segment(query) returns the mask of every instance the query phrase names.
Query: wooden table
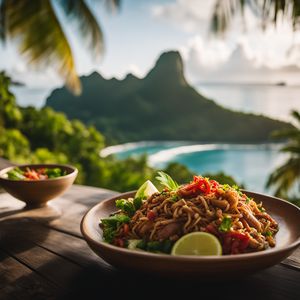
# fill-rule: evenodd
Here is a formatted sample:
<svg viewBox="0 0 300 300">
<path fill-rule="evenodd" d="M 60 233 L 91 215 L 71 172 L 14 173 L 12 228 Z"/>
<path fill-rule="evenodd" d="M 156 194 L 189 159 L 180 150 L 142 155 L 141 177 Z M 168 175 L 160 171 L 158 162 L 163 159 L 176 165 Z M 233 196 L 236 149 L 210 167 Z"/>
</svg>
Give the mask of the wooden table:
<svg viewBox="0 0 300 300">
<path fill-rule="evenodd" d="M 82 238 L 79 227 L 82 216 L 89 208 L 100 201 L 117 193 L 109 190 L 73 185 L 63 196 L 51 202 L 48 208 L 35 209 L 26 211 L 20 211 L 24 204 L 5 193 L 0 194 L 0 299 L 100 299 L 105 295 L 114 299 L 143 298 L 149 296 L 160 300 L 164 295 L 169 299 L 176 296 L 185 298 L 190 295 L 199 298 L 205 294 L 212 298 L 226 299 L 227 295 L 234 299 L 300 299 L 300 253 L 299 249 L 288 259 L 282 263 L 246 278 L 242 273 L 239 279 L 233 280 L 226 278 L 219 282 L 207 282 L 201 278 L 169 279 L 151 275 L 133 273 L 117 270 L 106 263 L 93 253 Z"/>
</svg>

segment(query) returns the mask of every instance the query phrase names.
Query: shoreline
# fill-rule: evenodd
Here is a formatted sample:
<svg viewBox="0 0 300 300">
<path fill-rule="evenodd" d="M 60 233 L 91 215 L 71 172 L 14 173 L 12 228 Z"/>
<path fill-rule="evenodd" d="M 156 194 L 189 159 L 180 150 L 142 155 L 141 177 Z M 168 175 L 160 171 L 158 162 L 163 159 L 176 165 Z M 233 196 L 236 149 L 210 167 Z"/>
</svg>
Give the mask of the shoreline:
<svg viewBox="0 0 300 300">
<path fill-rule="evenodd" d="M 174 154 L 175 149 L 179 150 L 181 151 L 176 151 L 176 155 L 186 153 L 200 152 L 204 151 L 223 150 L 239 150 L 262 149 L 266 149 L 279 150 L 283 143 L 268 142 L 264 143 L 221 143 L 216 142 L 214 143 L 208 142 L 180 141 L 139 141 L 137 142 L 131 142 L 120 144 L 110 146 L 106 147 L 99 152 L 99 156 L 103 158 L 108 156 L 141 148 L 152 147 L 158 147 L 165 146 L 167 149 L 159 151 L 169 151 L 172 149 Z"/>
</svg>

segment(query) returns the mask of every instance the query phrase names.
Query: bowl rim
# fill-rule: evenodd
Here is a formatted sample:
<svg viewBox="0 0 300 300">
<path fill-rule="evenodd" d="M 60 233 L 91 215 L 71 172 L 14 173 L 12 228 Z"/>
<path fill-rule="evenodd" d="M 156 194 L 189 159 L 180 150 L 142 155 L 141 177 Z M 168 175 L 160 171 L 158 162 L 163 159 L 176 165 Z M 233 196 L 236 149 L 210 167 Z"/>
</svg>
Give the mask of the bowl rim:
<svg viewBox="0 0 300 300">
<path fill-rule="evenodd" d="M 118 247 L 110 244 L 99 239 L 99 241 L 94 239 L 90 237 L 86 231 L 86 221 L 89 217 L 94 211 L 98 210 L 99 206 L 106 202 L 116 200 L 119 198 L 124 198 L 132 196 L 136 191 L 130 191 L 103 200 L 89 209 L 84 215 L 81 221 L 80 225 L 80 229 L 82 234 L 84 238 L 89 244 L 93 244 L 98 247 L 105 248 L 111 251 L 116 251 L 121 254 L 138 256 L 142 258 L 161 259 L 171 260 L 183 262 L 212 262 L 220 261 L 218 262 L 226 261 L 247 260 L 255 258 L 260 258 L 271 255 L 275 255 L 280 253 L 284 253 L 295 248 L 300 245 L 300 234 L 296 241 L 284 247 L 267 249 L 268 250 L 249 253 L 238 254 L 232 255 L 210 256 L 203 256 L 175 255 L 160 253 L 155 253 L 144 251 L 136 251 L 125 248 Z M 279 201 L 284 202 L 285 205 L 290 205 L 300 213 L 300 208 L 286 200 L 268 195 L 247 190 L 243 190 L 243 192 L 250 193 L 278 200 Z"/>
<path fill-rule="evenodd" d="M 25 164 L 10 166 L 0 170 L 0 181 L 11 182 L 17 183 L 15 182 L 20 182 L 28 184 L 35 182 L 47 182 L 60 180 L 64 178 L 70 178 L 78 174 L 78 169 L 74 166 L 67 164 L 43 163 L 39 164 Z M 54 167 L 63 168 L 68 168 L 72 170 L 70 173 L 65 175 L 53 178 L 34 180 L 16 180 L 5 178 L 2 176 L 11 170 L 18 167 L 22 167 L 20 168 L 27 167 L 37 167 L 35 168 L 41 167 L 56 168 Z"/>
</svg>

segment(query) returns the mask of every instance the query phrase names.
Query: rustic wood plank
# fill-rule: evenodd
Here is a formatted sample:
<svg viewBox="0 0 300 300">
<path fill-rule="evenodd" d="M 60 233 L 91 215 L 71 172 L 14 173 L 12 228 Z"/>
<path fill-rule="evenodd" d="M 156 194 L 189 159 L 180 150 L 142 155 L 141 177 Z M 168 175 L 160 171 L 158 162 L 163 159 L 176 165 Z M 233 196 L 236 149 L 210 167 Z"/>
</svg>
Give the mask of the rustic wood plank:
<svg viewBox="0 0 300 300">
<path fill-rule="evenodd" d="M 300 247 L 299 247 L 294 251 L 295 252 L 286 259 L 282 262 L 282 264 L 299 270 L 300 272 Z"/>
<path fill-rule="evenodd" d="M 88 247 L 86 242 L 82 239 L 50 228 L 41 223 L 31 220 L 21 221 L 23 226 L 19 226 L 20 220 L 9 220 L 8 224 L 2 224 L 0 234 L 3 229 L 8 234 L 12 236 L 12 238 L 6 237 L 6 239 L 20 240 L 25 241 L 23 240 L 29 241 L 49 251 L 65 258 L 83 267 L 92 264 L 98 265 L 103 268 L 109 270 L 113 268 L 100 258 Z M 19 228 L 16 232 L 15 228 Z"/>
<path fill-rule="evenodd" d="M 81 271 L 81 267 L 75 263 L 43 248 L 28 239 L 29 236 L 22 234 L 22 228 L 26 228 L 26 220 L 12 223 L 11 224 L 11 219 L 9 224 L 1 224 L 1 233 L 0 248 L 9 255 L 51 282 L 56 285 L 62 288 L 67 284 L 68 284 L 75 274 Z M 43 240 L 47 238 L 47 234 L 44 236 L 36 236 L 37 239 Z"/>
<path fill-rule="evenodd" d="M 7 256 L 7 254 L 0 250 L 0 300 L 19 299 L 21 300 L 42 299 L 48 300 L 52 299 L 56 299 L 62 292 L 58 287 L 36 273 L 29 268 L 22 264 L 14 258 Z"/>
<path fill-rule="evenodd" d="M 16 165 L 17 164 L 13 163 L 10 161 L 0 157 L 0 170 L 8 167 Z"/>
<path fill-rule="evenodd" d="M 0 221 L 8 218 L 13 219 L 29 218 L 37 220 L 40 222 L 47 223 L 47 226 L 66 232 L 68 232 L 74 235 L 81 236 L 80 229 L 80 223 L 83 215 L 89 208 L 103 200 L 118 194 L 117 192 L 104 189 L 83 186 L 77 185 L 73 185 L 66 193 L 56 199 L 50 201 L 48 207 L 28 210 L 24 210 L 24 203 L 14 198 L 6 193 L 0 194 Z"/>
</svg>

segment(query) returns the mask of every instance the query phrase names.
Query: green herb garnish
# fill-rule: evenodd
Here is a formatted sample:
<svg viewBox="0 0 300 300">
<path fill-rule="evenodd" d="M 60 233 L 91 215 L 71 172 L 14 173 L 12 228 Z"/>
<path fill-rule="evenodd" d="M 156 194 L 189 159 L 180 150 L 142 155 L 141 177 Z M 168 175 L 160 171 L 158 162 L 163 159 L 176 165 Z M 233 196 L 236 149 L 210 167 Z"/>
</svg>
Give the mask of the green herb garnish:
<svg viewBox="0 0 300 300">
<path fill-rule="evenodd" d="M 130 217 L 127 216 L 123 214 L 119 214 L 103 219 L 101 219 L 101 223 L 103 231 L 103 235 L 104 241 L 109 242 L 107 243 L 112 243 L 115 237 L 117 230 L 122 224 L 127 223 L 130 221 Z"/>
<path fill-rule="evenodd" d="M 173 245 L 173 242 L 169 240 L 159 241 L 151 241 L 141 240 L 136 244 L 136 248 L 151 252 L 157 252 L 170 253 Z"/>
<path fill-rule="evenodd" d="M 224 232 L 228 232 L 230 230 L 232 223 L 232 221 L 230 217 L 226 216 L 225 216 L 222 221 L 219 227 L 219 231 Z"/>
<path fill-rule="evenodd" d="M 13 180 L 23 180 L 25 179 L 24 172 L 17 167 L 12 170 L 8 172 L 7 173 L 8 179 Z"/>
<path fill-rule="evenodd" d="M 171 200 L 175 202 L 179 200 L 181 198 L 179 197 L 181 196 L 175 195 L 171 197 Z"/>
<path fill-rule="evenodd" d="M 48 176 L 48 178 L 53 178 L 60 177 L 66 175 L 66 171 L 59 168 L 46 168 L 46 171 L 45 172 Z"/>
<path fill-rule="evenodd" d="M 134 214 L 136 210 L 134 203 L 132 201 L 124 199 L 120 199 L 115 201 L 116 207 L 120 209 L 124 212 L 130 216 L 134 215 Z"/>
<path fill-rule="evenodd" d="M 167 174 L 161 171 L 157 173 L 160 175 L 155 178 L 160 182 L 161 185 L 166 187 L 168 190 L 173 191 L 171 190 L 175 191 L 177 190 L 179 186 L 177 182 L 176 182 Z"/>
<path fill-rule="evenodd" d="M 274 234 L 270 231 L 266 231 L 265 234 L 265 236 L 272 236 Z"/>
</svg>

